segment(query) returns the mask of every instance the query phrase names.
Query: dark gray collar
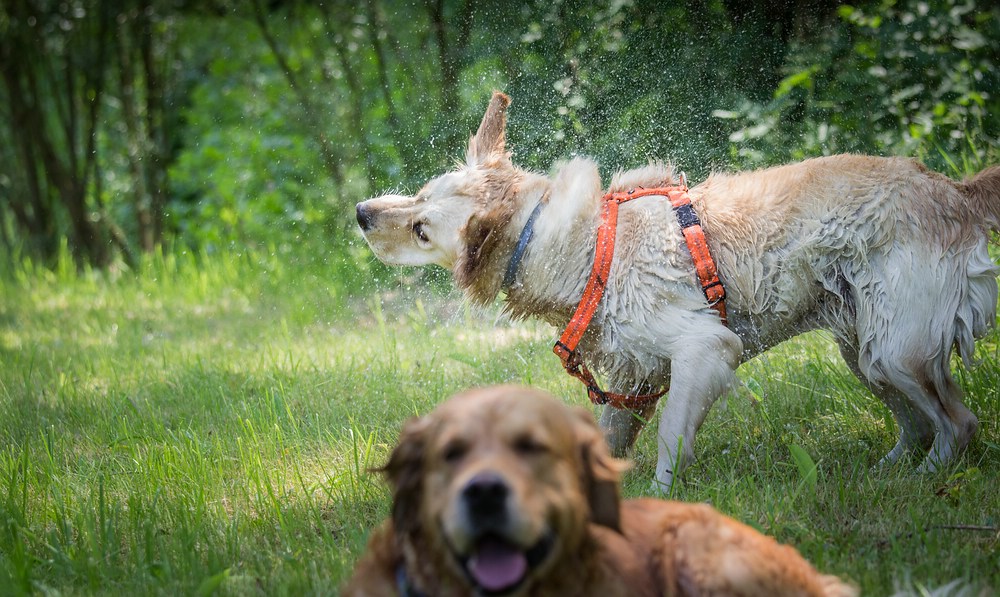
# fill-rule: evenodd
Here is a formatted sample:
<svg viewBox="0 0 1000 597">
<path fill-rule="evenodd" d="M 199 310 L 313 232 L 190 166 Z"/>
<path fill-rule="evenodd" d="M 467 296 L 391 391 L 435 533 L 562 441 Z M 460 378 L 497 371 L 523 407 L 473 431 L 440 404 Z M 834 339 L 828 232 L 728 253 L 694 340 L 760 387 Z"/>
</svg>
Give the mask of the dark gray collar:
<svg viewBox="0 0 1000 597">
<path fill-rule="evenodd" d="M 400 597 L 428 597 L 427 595 L 412 585 L 406 572 L 405 563 L 401 562 L 396 569 L 396 584 Z"/>
<path fill-rule="evenodd" d="M 518 270 L 526 249 L 533 235 L 534 225 L 543 206 L 545 197 L 534 207 L 521 233 L 514 251 L 506 269 L 500 288 L 507 292 L 513 286 Z"/>
</svg>

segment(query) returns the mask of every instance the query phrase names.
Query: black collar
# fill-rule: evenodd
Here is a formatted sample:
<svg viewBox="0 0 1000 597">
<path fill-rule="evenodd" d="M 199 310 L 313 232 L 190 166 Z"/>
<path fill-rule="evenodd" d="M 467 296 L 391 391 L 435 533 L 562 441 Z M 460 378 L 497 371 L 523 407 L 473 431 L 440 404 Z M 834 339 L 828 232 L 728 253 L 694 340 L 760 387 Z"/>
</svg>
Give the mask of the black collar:
<svg viewBox="0 0 1000 597">
<path fill-rule="evenodd" d="M 501 286 L 503 290 L 508 291 L 514 284 L 518 269 L 523 258 L 526 248 L 532 237 L 535 222 L 543 206 L 544 197 L 540 200 L 531 213 L 521 233 L 517 244 L 506 269 Z"/>
</svg>

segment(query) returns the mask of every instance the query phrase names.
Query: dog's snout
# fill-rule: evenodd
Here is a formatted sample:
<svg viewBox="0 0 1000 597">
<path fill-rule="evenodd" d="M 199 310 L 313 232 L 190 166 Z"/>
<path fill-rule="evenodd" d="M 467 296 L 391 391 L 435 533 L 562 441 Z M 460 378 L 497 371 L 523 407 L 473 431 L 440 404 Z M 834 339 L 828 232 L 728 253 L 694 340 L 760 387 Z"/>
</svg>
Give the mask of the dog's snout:
<svg viewBox="0 0 1000 597">
<path fill-rule="evenodd" d="M 370 209 L 366 207 L 365 202 L 361 202 L 356 205 L 356 216 L 358 224 L 363 231 L 368 231 L 372 225 L 372 214 Z"/>
<path fill-rule="evenodd" d="M 476 475 L 467 483 L 463 490 L 462 495 L 471 516 L 475 519 L 491 518 L 503 516 L 510 491 L 508 484 L 500 475 L 494 472 L 484 472 Z"/>
</svg>

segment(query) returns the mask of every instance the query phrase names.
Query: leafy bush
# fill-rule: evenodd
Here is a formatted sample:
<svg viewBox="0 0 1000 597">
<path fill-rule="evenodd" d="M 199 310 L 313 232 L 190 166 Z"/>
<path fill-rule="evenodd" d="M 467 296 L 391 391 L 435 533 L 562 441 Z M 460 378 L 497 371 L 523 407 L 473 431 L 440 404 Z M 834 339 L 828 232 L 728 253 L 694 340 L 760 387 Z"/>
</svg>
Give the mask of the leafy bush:
<svg viewBox="0 0 1000 597">
<path fill-rule="evenodd" d="M 733 144 L 732 158 L 741 166 L 754 166 L 842 152 L 856 152 L 915 156 L 938 168 L 950 167 L 956 173 L 979 169 L 987 160 L 987 152 L 996 145 L 1000 127 L 996 114 L 1000 112 L 998 44 L 1000 37 L 1000 12 L 992 3 L 950 0 L 908 0 L 898 3 L 889 0 L 865 9 L 844 5 L 837 9 L 841 24 L 816 37 L 792 42 L 784 70 L 786 75 L 768 102 L 745 101 L 734 110 L 718 110 L 716 117 L 733 120 L 740 127 L 729 136 Z"/>
<path fill-rule="evenodd" d="M 175 195 L 168 214 L 183 243 L 211 248 L 233 244 L 261 244 L 294 241 L 310 228 L 325 224 L 337 196 L 312 140 L 293 124 L 286 84 L 254 27 L 244 21 L 233 19 L 221 22 L 210 36 L 201 37 L 188 52 L 202 51 L 208 54 L 202 77 L 194 87 L 184 114 L 184 144 L 169 172 Z"/>
<path fill-rule="evenodd" d="M 67 97 L 40 101 L 12 76 L 0 81 L 0 103 L 12 106 L 0 120 L 0 135 L 16 131 L 21 142 L 0 146 L 0 193 L 12 199 L 0 204 L 0 246 L 56 263 L 60 243 L 68 242 L 78 262 L 106 267 L 116 251 L 132 266 L 138 251 L 152 252 L 160 242 L 203 249 L 296 246 L 352 261 L 358 252 L 352 212 L 354 202 L 387 189 L 411 191 L 459 158 L 493 88 L 511 94 L 510 139 L 516 163 L 542 171 L 577 153 L 596 157 L 606 175 L 656 159 L 671 160 L 696 182 L 714 169 L 739 169 L 846 151 L 917 156 L 937 168 L 965 173 L 997 159 L 1000 130 L 1000 9 L 982 0 L 866 0 L 840 7 L 823 1 L 757 3 L 726 0 L 665 4 L 656 0 L 555 1 L 530 0 L 517 6 L 459 1 L 404 3 L 376 0 L 359 4 L 302 2 L 138 3 L 148 11 L 104 3 L 99 11 L 76 10 L 77 4 L 28 1 L 0 14 L 0 54 L 28 57 L 18 63 L 23 80 L 62 81 L 85 64 L 91 74 L 66 87 Z M 74 129 L 72 114 L 92 109 L 96 152 L 82 142 L 64 143 Z M 19 101 L 49 124 L 63 123 L 66 131 L 31 134 L 13 108 Z M 84 61 L 74 45 L 61 52 L 34 52 L 39 47 L 58 49 L 64 37 L 82 48 L 101 47 L 109 55 Z M 47 25 L 36 29 L 22 11 L 43 7 Z M 75 162 L 77 185 L 58 182 Z M 27 141 L 44 137 L 52 151 L 35 149 Z M 40 157 L 65 149 L 65 164 Z M 93 94 L 98 81 L 106 87 L 99 102 Z M 74 110 L 56 109 L 72 99 Z"/>
</svg>

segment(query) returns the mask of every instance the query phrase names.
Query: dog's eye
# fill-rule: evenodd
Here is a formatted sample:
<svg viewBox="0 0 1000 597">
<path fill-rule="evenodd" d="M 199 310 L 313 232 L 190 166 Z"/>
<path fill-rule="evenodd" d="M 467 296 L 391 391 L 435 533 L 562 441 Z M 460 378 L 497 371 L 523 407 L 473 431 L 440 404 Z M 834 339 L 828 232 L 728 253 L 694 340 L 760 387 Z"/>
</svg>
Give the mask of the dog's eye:
<svg viewBox="0 0 1000 597">
<path fill-rule="evenodd" d="M 468 446 L 464 442 L 454 441 L 446 445 L 442 453 L 442 458 L 447 462 L 454 463 L 462 459 L 468 450 Z"/>
<path fill-rule="evenodd" d="M 413 223 L 413 232 L 421 242 L 427 243 L 429 242 L 429 238 L 426 233 L 424 227 L 424 223 L 420 222 Z"/>
<path fill-rule="evenodd" d="M 514 450 L 520 454 L 527 456 L 543 454 L 548 451 L 548 447 L 544 443 L 533 437 L 529 436 L 522 436 L 515 439 L 513 446 Z"/>
</svg>

